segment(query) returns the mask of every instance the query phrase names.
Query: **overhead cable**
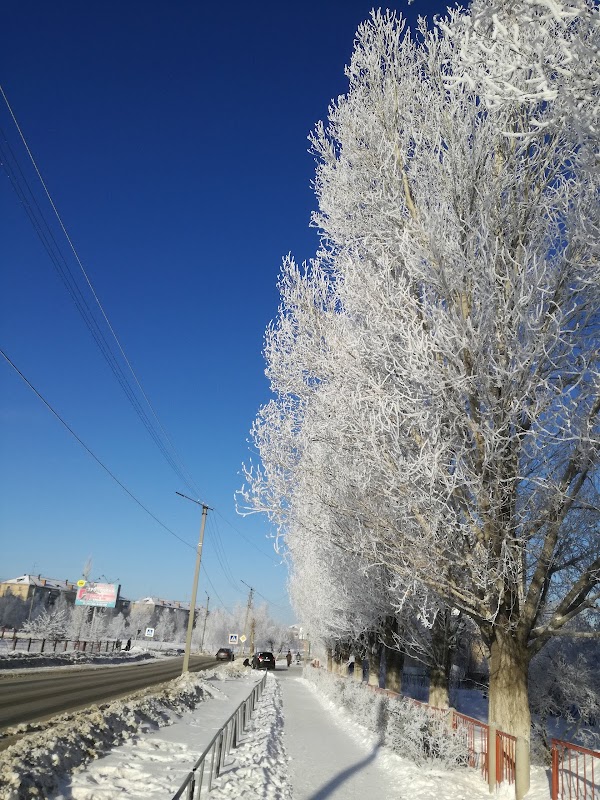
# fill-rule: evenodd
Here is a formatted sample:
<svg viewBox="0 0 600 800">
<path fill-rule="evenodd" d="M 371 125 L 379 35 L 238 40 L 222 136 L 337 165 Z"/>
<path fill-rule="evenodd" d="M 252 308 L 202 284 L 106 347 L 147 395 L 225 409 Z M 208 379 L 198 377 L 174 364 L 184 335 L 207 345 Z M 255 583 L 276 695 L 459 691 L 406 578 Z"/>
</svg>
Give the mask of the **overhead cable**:
<svg viewBox="0 0 600 800">
<path fill-rule="evenodd" d="M 2 132 L 8 150 L 0 149 L 0 154 L 5 171 L 35 230 L 84 321 L 130 403 L 164 457 L 176 474 L 197 497 L 200 493 L 142 386 L 100 301 L 56 206 L 1 84 L 0 92 L 56 218 L 106 324 L 131 375 L 162 434 L 162 438 L 143 408 L 89 307 L 50 228 L 30 186 L 6 137 Z M 27 198 L 28 191 L 31 201 Z"/>
<path fill-rule="evenodd" d="M 145 506 L 114 474 L 94 453 L 51 405 L 31 383 L 19 369 L 4 351 L 0 347 L 0 353 L 7 362 L 25 383 L 43 403 L 77 441 L 107 473 L 126 493 L 133 500 L 166 531 L 181 542 L 195 551 L 196 547 L 182 538 L 168 527 Z"/>
</svg>

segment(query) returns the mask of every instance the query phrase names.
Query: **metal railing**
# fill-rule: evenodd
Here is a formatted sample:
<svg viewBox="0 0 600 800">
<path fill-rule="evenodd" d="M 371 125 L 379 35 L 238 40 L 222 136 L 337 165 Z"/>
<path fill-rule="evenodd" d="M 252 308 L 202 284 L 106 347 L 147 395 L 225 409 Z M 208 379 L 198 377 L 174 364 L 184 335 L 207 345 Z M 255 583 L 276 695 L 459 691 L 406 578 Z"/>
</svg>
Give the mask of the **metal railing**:
<svg viewBox="0 0 600 800">
<path fill-rule="evenodd" d="M 552 739 L 552 800 L 600 800 L 600 752 L 581 747 L 558 739 Z"/>
<path fill-rule="evenodd" d="M 0 633 L 0 640 L 4 640 L 0 652 L 23 651 L 34 654 L 60 653 L 78 651 L 89 653 L 106 653 L 121 649 L 121 642 L 117 640 L 81 640 L 40 638 L 23 635 L 15 635 L 5 636 Z"/>
<path fill-rule="evenodd" d="M 489 726 L 481 721 L 453 710 L 452 713 L 452 728 L 465 737 L 468 753 L 468 766 L 479 769 L 486 781 L 488 780 L 489 770 L 488 748 L 489 730 Z"/>
<path fill-rule="evenodd" d="M 177 800 L 185 796 L 185 800 L 194 800 L 201 797 L 204 781 L 207 776 L 207 793 L 211 791 L 213 780 L 218 777 L 225 764 L 225 760 L 231 749 L 238 746 L 250 720 L 255 706 L 263 691 L 268 676 L 265 670 L 265 675 L 253 688 L 251 694 L 237 708 L 215 735 L 196 762 L 172 800 Z M 210 762 L 207 775 L 205 765 L 210 755 Z"/>
<path fill-rule="evenodd" d="M 469 766 L 480 770 L 484 779 L 489 781 L 489 756 L 488 752 L 489 734 L 489 725 L 469 716 L 462 714 L 451 708 L 439 708 L 431 706 L 429 704 L 387 689 L 383 689 L 369 684 L 364 684 L 368 689 L 411 704 L 423 708 L 436 720 L 448 720 L 451 729 L 464 736 L 467 746 Z M 516 737 L 497 729 L 495 739 L 496 768 L 495 775 L 497 784 L 504 782 L 515 784 L 516 748 Z"/>
<path fill-rule="evenodd" d="M 517 737 L 500 730 L 496 730 L 496 784 L 499 785 L 506 782 L 510 784 L 515 784 L 516 768 L 516 747 Z"/>
</svg>

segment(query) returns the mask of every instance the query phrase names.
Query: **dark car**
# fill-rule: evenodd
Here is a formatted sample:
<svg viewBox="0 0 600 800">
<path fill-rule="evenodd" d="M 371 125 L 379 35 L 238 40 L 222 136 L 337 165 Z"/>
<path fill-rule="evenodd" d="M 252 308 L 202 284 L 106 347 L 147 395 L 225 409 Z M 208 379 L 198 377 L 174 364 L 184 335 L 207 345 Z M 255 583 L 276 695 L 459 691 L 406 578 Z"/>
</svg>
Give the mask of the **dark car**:
<svg viewBox="0 0 600 800">
<path fill-rule="evenodd" d="M 256 653 L 253 658 L 252 665 L 254 669 L 275 669 L 275 658 L 272 652 L 265 651 L 261 651 Z"/>
<path fill-rule="evenodd" d="M 229 661 L 233 661 L 235 657 L 232 648 L 220 648 L 216 654 L 216 659 L 219 660 Z"/>
</svg>

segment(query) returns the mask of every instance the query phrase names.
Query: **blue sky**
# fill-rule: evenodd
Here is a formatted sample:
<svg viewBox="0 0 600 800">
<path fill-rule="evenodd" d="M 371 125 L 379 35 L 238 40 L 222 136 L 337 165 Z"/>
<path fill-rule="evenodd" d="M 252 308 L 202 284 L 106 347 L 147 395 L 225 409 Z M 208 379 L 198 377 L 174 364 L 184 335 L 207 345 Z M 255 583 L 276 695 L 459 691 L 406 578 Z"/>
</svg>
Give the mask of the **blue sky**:
<svg viewBox="0 0 600 800">
<path fill-rule="evenodd" d="M 258 4 L 35 2 L 9 0 L 4 6 L 0 38 L 0 81 L 92 284 L 145 391 L 210 511 L 206 535 L 198 602 L 211 595 L 211 605 L 246 603 L 246 582 L 271 603 L 271 614 L 285 622 L 295 621 L 286 596 L 286 569 L 274 552 L 267 519 L 237 516 L 233 497 L 242 482 L 240 465 L 251 457 L 247 436 L 257 410 L 270 397 L 261 350 L 265 327 L 278 311 L 277 277 L 282 256 L 291 251 L 300 262 L 313 256 L 318 239 L 308 220 L 316 202 L 310 186 L 315 167 L 306 138 L 316 122 L 326 116 L 329 100 L 346 90 L 344 72 L 358 24 L 368 16 L 372 3 L 357 0 Z M 201 509 L 174 494 L 190 492 L 156 447 L 102 356 L 34 230 L 4 171 L 0 171 L 1 269 L 0 346 L 19 369 L 111 472 L 158 518 L 192 548 L 167 532 L 121 489 L 67 431 L 2 358 L 0 365 L 0 580 L 27 572 L 77 580 L 88 557 L 93 559 L 91 577 L 119 581 L 127 598 L 150 595 L 189 600 Z M 6 108 L 0 98 L 0 142 L 11 149 L 87 300 L 93 302 Z M 413 18 L 444 9 L 445 3 L 391 4 Z"/>
</svg>

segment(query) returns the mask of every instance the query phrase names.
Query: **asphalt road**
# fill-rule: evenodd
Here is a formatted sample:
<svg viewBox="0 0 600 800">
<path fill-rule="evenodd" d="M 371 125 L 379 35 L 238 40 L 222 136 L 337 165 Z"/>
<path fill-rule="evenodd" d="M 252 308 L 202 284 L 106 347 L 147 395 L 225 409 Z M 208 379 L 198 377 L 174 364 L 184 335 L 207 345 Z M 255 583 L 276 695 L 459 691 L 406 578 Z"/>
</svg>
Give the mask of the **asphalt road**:
<svg viewBox="0 0 600 800">
<path fill-rule="evenodd" d="M 0 730 L 21 723 L 42 721 L 56 714 L 83 708 L 92 704 L 122 697 L 135 691 L 173 679 L 181 675 L 183 656 L 164 660 L 107 667 L 90 666 L 57 669 L 36 673 L 32 671 L 25 673 L 0 673 Z M 190 671 L 194 672 L 214 666 L 218 663 L 214 658 L 205 656 L 190 656 Z"/>
</svg>

